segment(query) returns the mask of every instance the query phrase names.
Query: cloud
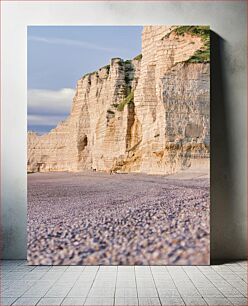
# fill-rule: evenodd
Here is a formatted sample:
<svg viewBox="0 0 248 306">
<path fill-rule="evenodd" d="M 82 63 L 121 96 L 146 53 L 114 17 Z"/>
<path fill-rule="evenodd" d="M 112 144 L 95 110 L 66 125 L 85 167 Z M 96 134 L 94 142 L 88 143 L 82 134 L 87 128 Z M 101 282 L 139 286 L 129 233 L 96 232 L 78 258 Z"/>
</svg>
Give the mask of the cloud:
<svg viewBox="0 0 248 306">
<path fill-rule="evenodd" d="M 32 126 L 56 126 L 59 122 L 63 120 L 69 115 L 71 108 L 72 104 L 72 100 L 75 94 L 75 90 L 70 88 L 63 88 L 59 90 L 33 89 L 28 90 L 28 125 L 32 130 Z"/>
<path fill-rule="evenodd" d="M 31 126 L 44 126 L 42 127 L 49 126 L 56 126 L 58 123 L 59 122 L 64 120 L 65 118 L 65 116 L 58 116 L 40 115 L 28 115 L 28 125 Z"/>
<path fill-rule="evenodd" d="M 75 94 L 75 89 L 69 88 L 63 88 L 59 90 L 36 89 L 32 89 L 28 90 L 28 114 L 38 115 L 45 114 L 51 115 L 55 115 L 68 114 L 70 111 L 72 103 L 72 100 Z"/>
<path fill-rule="evenodd" d="M 88 49 L 101 51 L 112 52 L 117 51 L 117 49 L 113 48 L 106 47 L 97 45 L 86 41 L 74 40 L 68 39 L 54 38 L 50 38 L 34 36 L 29 36 L 28 39 L 30 41 L 39 42 L 49 44 L 60 45 L 75 46 Z"/>
</svg>

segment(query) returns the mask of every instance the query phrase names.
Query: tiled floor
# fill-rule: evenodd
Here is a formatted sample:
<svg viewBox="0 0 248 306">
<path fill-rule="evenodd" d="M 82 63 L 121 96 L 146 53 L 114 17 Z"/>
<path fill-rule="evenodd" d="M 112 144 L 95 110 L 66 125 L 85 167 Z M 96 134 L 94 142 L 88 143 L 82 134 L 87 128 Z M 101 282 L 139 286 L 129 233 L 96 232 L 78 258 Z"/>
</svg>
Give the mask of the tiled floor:
<svg viewBox="0 0 248 306">
<path fill-rule="evenodd" d="M 247 262 L 240 262 L 222 265 L 202 266 L 113 266 L 42 266 L 27 266 L 25 261 L 2 261 L 1 286 L 1 305 L 126 305 L 231 305 L 247 305 Z"/>
</svg>

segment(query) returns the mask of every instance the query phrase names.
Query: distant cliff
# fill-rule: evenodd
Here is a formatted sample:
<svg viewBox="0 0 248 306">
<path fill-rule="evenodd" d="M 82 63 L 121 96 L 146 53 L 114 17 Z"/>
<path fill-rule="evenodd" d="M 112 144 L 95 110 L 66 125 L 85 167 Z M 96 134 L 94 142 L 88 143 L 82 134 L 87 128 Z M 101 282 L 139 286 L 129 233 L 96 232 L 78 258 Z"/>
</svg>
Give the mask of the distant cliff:
<svg viewBox="0 0 248 306">
<path fill-rule="evenodd" d="M 47 134 L 39 136 L 35 133 L 28 131 L 28 172 L 63 171 L 78 171 L 86 169 L 109 170 L 124 172 L 142 172 L 156 174 L 171 174 L 188 168 L 197 169 L 209 169 L 209 132 L 210 99 L 209 28 L 193 26 L 189 27 L 145 26 L 142 35 L 142 54 L 132 60 L 124 61 L 119 58 L 112 59 L 110 64 L 94 72 L 83 76 L 77 83 L 77 90 L 73 100 L 71 112 L 68 118 Z"/>
</svg>

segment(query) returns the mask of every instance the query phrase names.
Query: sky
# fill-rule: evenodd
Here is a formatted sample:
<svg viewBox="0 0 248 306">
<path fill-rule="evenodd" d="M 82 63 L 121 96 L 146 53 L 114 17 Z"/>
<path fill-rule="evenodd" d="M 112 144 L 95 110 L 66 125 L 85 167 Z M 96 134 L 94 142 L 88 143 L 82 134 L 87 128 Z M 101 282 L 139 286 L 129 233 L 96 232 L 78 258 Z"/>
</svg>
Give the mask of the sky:
<svg viewBox="0 0 248 306">
<path fill-rule="evenodd" d="M 27 59 L 28 65 L 28 129 L 41 134 L 48 132 L 69 115 L 77 81 L 85 74 L 96 70 L 110 63 L 110 58 L 119 57 L 125 59 L 131 59 L 141 53 L 141 38 L 142 26 L 29 26 L 27 31 L 28 51 Z"/>
</svg>

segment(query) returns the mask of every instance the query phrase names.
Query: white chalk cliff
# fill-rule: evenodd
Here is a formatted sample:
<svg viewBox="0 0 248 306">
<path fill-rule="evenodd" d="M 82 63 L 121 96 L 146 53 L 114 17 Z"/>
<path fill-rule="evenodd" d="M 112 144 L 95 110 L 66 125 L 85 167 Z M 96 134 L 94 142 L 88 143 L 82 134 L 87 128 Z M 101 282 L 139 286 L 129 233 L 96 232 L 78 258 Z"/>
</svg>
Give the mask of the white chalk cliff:
<svg viewBox="0 0 248 306">
<path fill-rule="evenodd" d="M 77 90 L 72 102 L 71 112 L 68 118 L 48 133 L 40 136 L 33 132 L 28 132 L 28 159 L 27 168 L 28 172 L 69 171 L 82 171 L 86 169 L 95 169 L 99 171 L 112 170 L 118 172 L 143 172 L 153 174 L 169 174 L 189 169 L 208 169 L 210 149 L 209 145 L 210 121 L 210 75 L 209 52 L 209 29 L 205 27 L 189 27 L 145 26 L 142 35 L 142 55 L 130 61 L 124 61 L 119 58 L 111 59 L 110 65 L 104 67 L 95 72 L 83 76 L 77 83 Z"/>
</svg>

